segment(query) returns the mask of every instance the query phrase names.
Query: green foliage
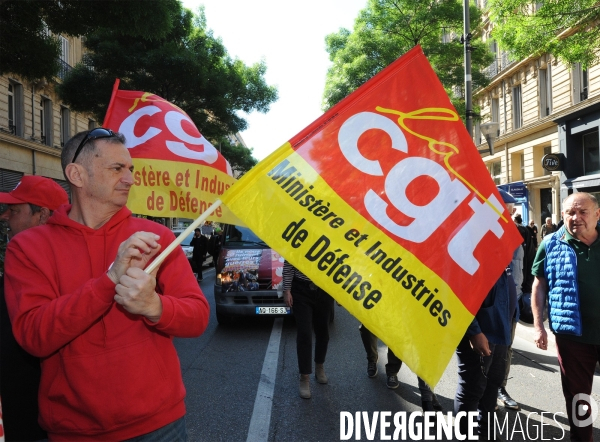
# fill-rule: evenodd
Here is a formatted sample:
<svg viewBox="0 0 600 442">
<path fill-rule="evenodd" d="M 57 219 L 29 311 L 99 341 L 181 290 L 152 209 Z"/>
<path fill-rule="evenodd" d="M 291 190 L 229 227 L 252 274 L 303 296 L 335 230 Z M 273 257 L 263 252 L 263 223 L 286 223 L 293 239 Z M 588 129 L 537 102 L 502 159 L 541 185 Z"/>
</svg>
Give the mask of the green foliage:
<svg viewBox="0 0 600 442">
<path fill-rule="evenodd" d="M 169 19 L 173 12 L 180 10 L 179 0 L 153 0 L 149 1 L 133 0 L 126 1 L 104 0 L 85 1 L 77 0 L 5 0 L 0 2 L 0 74 L 12 73 L 29 80 L 46 79 L 50 81 L 59 72 L 60 66 L 59 62 L 60 48 L 58 34 L 77 36 L 86 35 L 100 28 L 109 28 L 122 35 L 152 39 L 164 37 L 171 29 L 172 23 Z"/>
<path fill-rule="evenodd" d="M 83 63 L 76 66 L 58 87 L 59 97 L 75 111 L 90 112 L 101 122 L 106 111 L 115 78 L 121 78 L 121 89 L 138 90 L 156 94 L 184 109 L 204 136 L 210 139 L 245 130 L 247 122 L 238 115 L 238 111 L 250 112 L 256 110 L 262 112 L 268 111 L 269 105 L 277 99 L 277 89 L 267 84 L 264 78 L 267 66 L 262 62 L 247 66 L 239 60 L 230 58 L 220 39 L 215 38 L 207 28 L 203 10 L 196 16 L 189 10 L 181 9 L 171 14 L 171 29 L 164 38 L 149 40 L 142 37 L 127 36 L 108 28 L 102 28 L 88 35 L 86 39 L 86 47 L 90 51 Z"/>
<path fill-rule="evenodd" d="M 338 102 L 414 46 L 420 44 L 443 85 L 448 89 L 455 85 L 464 85 L 464 47 L 458 40 L 463 31 L 463 16 L 462 1 L 456 0 L 370 0 L 366 8 L 361 11 L 355 22 L 353 32 L 343 29 L 326 37 L 326 44 L 332 65 L 328 72 L 323 100 L 323 108 L 329 108 Z M 488 81 L 480 70 L 492 62 L 493 56 L 488 49 L 479 39 L 474 37 L 471 42 L 474 49 L 472 53 L 472 65 L 473 89 L 486 85 Z M 473 4 L 470 8 L 471 29 L 475 29 L 481 21 L 481 13 Z M 449 41 L 451 35 L 456 37 Z"/>
<path fill-rule="evenodd" d="M 580 62 L 585 69 L 600 61 L 600 5 L 597 0 L 539 0 L 535 3 L 528 0 L 489 0 L 491 17 L 495 25 L 492 35 L 499 43 L 500 47 L 511 52 L 516 58 L 521 59 L 546 53 L 550 53 L 568 65 Z M 536 3 L 541 6 L 536 12 L 534 7 Z"/>
<path fill-rule="evenodd" d="M 232 143 L 228 138 L 222 137 L 214 145 L 220 150 L 222 155 L 227 159 L 236 177 L 240 176 L 247 172 L 258 163 L 258 160 L 252 156 L 253 150 L 245 147 L 240 144 Z"/>
</svg>

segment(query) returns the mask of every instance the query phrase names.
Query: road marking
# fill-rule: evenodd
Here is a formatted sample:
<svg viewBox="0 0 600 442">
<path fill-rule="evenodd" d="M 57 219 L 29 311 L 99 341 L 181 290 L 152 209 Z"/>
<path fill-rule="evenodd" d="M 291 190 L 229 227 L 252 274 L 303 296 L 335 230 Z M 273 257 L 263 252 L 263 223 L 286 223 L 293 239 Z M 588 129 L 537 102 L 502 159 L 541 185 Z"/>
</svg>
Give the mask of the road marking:
<svg viewBox="0 0 600 442">
<path fill-rule="evenodd" d="M 248 432 L 247 442 L 268 441 L 274 389 L 276 377 L 280 343 L 282 331 L 283 318 L 275 318 L 272 331 L 263 364 L 262 370 Z"/>
</svg>

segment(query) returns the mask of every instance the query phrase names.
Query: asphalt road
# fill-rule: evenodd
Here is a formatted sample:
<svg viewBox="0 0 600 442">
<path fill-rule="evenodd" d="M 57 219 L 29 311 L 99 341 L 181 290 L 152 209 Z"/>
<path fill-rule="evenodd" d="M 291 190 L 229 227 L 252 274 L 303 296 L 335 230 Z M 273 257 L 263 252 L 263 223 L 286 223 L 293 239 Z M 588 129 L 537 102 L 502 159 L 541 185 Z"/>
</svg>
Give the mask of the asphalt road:
<svg viewBox="0 0 600 442">
<path fill-rule="evenodd" d="M 242 319 L 230 326 L 218 326 L 215 315 L 213 292 L 214 268 L 206 268 L 201 286 L 211 305 L 211 320 L 205 333 L 197 339 L 176 339 L 187 395 L 187 425 L 189 441 L 340 441 L 340 412 L 367 412 L 370 420 L 376 412 L 421 411 L 417 377 L 404 365 L 399 373 L 400 387 L 393 391 L 385 386 L 386 347 L 380 342 L 379 375 L 371 380 L 366 374 L 366 359 L 358 330 L 359 322 L 339 306 L 335 306 L 335 321 L 331 328 L 329 350 L 325 366 L 330 384 L 321 385 L 311 378 L 312 398 L 308 400 L 298 397 L 298 375 L 295 340 L 296 332 L 295 323 L 292 317 L 277 320 L 267 317 Z M 560 384 L 560 375 L 555 354 L 552 350 L 541 352 L 519 332 L 514 344 L 515 351 L 507 390 L 521 406 L 520 412 L 499 410 L 498 419 L 504 427 L 502 435 L 505 440 L 569 440 L 566 412 Z M 457 365 L 453 358 L 435 390 L 445 412 L 452 410 L 457 380 Z M 369 438 L 363 425 L 360 440 L 379 440 L 386 435 L 393 436 L 394 423 L 383 434 L 378 423 L 373 439 Z M 600 383 L 596 380 L 592 397 L 600 404 Z M 600 418 L 595 421 L 594 440 L 600 440 Z M 421 440 L 408 434 L 405 440 Z M 355 431 L 349 440 L 357 440 Z M 543 411 L 543 427 L 539 419 Z"/>
</svg>

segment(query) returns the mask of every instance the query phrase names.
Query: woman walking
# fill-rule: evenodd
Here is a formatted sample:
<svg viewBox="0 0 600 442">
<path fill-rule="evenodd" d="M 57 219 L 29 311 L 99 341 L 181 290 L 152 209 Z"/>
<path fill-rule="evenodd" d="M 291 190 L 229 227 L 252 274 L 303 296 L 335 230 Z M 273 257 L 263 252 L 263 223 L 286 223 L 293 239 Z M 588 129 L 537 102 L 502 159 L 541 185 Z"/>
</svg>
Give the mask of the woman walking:
<svg viewBox="0 0 600 442">
<path fill-rule="evenodd" d="M 297 356 L 300 375 L 299 392 L 301 397 L 307 399 L 311 397 L 310 384 L 310 375 L 312 371 L 312 334 L 314 328 L 315 338 L 315 377 L 318 383 L 327 384 L 328 380 L 323 367 L 327 351 L 329 338 L 329 321 L 333 305 L 333 298 L 317 286 L 306 276 L 292 265 L 286 261 L 283 267 L 283 277 L 284 299 L 286 305 L 293 308 L 297 326 Z"/>
</svg>

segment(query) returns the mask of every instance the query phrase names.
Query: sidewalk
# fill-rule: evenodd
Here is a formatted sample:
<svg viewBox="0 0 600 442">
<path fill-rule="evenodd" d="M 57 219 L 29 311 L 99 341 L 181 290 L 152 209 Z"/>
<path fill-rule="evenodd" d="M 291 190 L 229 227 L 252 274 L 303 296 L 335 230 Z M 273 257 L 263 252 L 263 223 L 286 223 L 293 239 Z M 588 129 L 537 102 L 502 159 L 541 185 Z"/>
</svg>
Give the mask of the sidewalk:
<svg viewBox="0 0 600 442">
<path fill-rule="evenodd" d="M 527 324 L 519 321 L 516 328 L 515 335 L 526 341 L 531 343 L 535 345 L 534 341 L 534 337 L 535 333 L 533 325 Z M 556 348 L 555 335 L 551 331 L 548 324 L 547 319 L 544 324 L 548 337 L 548 351 L 552 351 L 552 354 L 556 355 Z M 596 367 L 596 375 L 600 375 L 600 363 L 598 363 Z"/>
<path fill-rule="evenodd" d="M 523 322 L 519 321 L 516 328 L 515 335 L 531 343 L 534 343 L 534 337 L 535 333 L 534 326 Z M 548 337 L 548 350 L 553 352 L 553 354 L 556 354 L 556 350 L 555 335 L 551 332 L 547 319 L 544 324 Z"/>
</svg>

